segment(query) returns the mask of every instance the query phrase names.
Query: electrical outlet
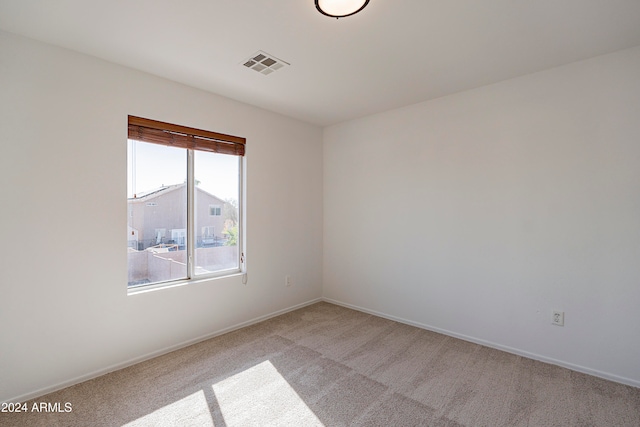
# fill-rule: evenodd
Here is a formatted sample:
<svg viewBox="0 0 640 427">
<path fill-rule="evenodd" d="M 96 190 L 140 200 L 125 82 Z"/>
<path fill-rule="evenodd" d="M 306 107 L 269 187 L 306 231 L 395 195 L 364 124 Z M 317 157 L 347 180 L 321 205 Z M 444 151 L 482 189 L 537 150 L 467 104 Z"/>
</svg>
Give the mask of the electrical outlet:
<svg viewBox="0 0 640 427">
<path fill-rule="evenodd" d="M 564 312 L 555 310 L 552 313 L 552 324 L 555 325 L 560 326 L 564 326 Z"/>
<path fill-rule="evenodd" d="M 291 276 L 287 275 L 285 277 L 285 283 L 286 287 L 291 287 L 293 282 Z"/>
</svg>

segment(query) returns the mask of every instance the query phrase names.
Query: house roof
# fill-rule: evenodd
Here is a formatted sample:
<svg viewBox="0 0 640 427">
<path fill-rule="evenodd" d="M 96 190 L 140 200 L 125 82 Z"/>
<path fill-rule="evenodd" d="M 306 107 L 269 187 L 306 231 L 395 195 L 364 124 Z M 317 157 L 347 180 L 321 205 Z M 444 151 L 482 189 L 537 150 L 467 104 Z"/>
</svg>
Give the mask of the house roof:
<svg viewBox="0 0 640 427">
<path fill-rule="evenodd" d="M 127 199 L 130 200 L 145 200 L 156 197 L 160 195 L 174 190 L 185 186 L 184 182 L 183 184 L 178 184 L 167 186 L 163 186 L 159 188 L 143 192 L 136 193 L 134 197 Z"/>
<path fill-rule="evenodd" d="M 148 201 L 171 192 L 185 187 L 186 186 L 185 182 L 180 184 L 176 184 L 165 186 L 145 192 L 139 193 L 136 194 L 136 197 L 128 198 L 128 202 L 139 202 Z M 221 204 L 227 203 L 224 200 L 196 186 L 196 191 L 201 194 L 207 195 L 220 201 Z"/>
</svg>

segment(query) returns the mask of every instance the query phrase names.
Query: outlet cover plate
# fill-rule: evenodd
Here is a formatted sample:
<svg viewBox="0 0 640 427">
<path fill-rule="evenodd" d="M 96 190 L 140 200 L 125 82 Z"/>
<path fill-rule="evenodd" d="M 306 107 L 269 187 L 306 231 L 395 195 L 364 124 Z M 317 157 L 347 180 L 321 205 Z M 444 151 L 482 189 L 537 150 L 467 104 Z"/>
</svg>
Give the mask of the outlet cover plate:
<svg viewBox="0 0 640 427">
<path fill-rule="evenodd" d="M 554 310 L 552 313 L 552 324 L 555 325 L 560 326 L 564 326 L 564 312 L 562 311 Z"/>
</svg>

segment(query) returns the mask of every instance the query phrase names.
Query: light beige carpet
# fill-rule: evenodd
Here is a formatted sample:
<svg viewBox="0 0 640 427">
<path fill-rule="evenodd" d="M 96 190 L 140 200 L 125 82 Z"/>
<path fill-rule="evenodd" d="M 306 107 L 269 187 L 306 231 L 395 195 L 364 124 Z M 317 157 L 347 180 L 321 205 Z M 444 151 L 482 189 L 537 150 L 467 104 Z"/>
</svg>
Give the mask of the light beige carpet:
<svg viewBox="0 0 640 427">
<path fill-rule="evenodd" d="M 319 303 L 36 399 L 35 403 L 72 403 L 72 411 L 67 413 L 42 413 L 0 414 L 0 425 L 16 426 L 344 426 L 640 426 L 640 389 L 615 383 L 326 303 Z"/>
</svg>

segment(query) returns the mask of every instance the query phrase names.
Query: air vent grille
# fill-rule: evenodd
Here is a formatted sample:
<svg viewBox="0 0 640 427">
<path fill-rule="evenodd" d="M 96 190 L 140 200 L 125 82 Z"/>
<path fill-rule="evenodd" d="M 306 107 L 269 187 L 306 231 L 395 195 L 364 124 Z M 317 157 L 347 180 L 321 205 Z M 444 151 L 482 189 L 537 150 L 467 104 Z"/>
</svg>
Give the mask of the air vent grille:
<svg viewBox="0 0 640 427">
<path fill-rule="evenodd" d="M 273 56 L 262 51 L 258 51 L 250 57 L 246 59 L 241 64 L 246 67 L 254 70 L 264 75 L 270 74 L 290 64 Z"/>
</svg>

